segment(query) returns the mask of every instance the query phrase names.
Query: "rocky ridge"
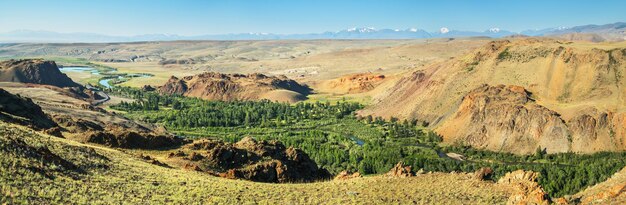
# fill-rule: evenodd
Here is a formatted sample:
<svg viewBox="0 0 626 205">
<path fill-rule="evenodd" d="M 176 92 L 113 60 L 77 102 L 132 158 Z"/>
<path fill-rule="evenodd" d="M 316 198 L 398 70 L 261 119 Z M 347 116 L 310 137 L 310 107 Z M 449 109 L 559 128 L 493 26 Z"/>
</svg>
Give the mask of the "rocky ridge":
<svg viewBox="0 0 626 205">
<path fill-rule="evenodd" d="M 3 89 L 0 89 L 0 118 L 4 121 L 12 122 L 28 126 L 37 129 L 41 130 L 45 130 L 52 129 L 58 125 L 46 114 L 42 111 L 41 107 L 34 103 L 31 99 L 12 94 Z"/>
<path fill-rule="evenodd" d="M 564 120 L 560 114 L 536 103 L 530 92 L 522 87 L 511 85 L 507 86 L 503 85 L 494 86 L 483 85 L 472 91 L 464 97 L 459 107 L 449 119 L 444 121 L 435 131 L 444 136 L 444 141 L 451 144 L 459 144 L 496 151 L 503 151 L 521 154 L 529 154 L 535 152 L 539 147 L 548 153 L 573 152 L 591 152 L 599 150 L 621 150 L 626 147 L 621 139 L 616 139 L 615 130 L 623 134 L 623 128 L 621 124 L 623 116 L 612 113 L 598 113 L 594 115 L 582 114 L 568 121 Z"/>
<path fill-rule="evenodd" d="M 198 75 L 179 78 L 172 76 L 167 83 L 158 88 L 158 92 L 166 94 L 175 94 L 212 100 L 220 100 L 224 101 L 237 100 L 256 100 L 267 99 L 272 101 L 293 102 L 305 99 L 312 90 L 305 85 L 302 85 L 284 76 L 268 76 L 256 73 L 247 75 L 239 74 L 226 74 L 211 72 L 207 72 Z"/>
<path fill-rule="evenodd" d="M 25 59 L 21 60 L 11 60 L 0 62 L 0 82 L 12 82 L 29 83 L 55 86 L 60 87 L 82 87 L 81 85 L 74 82 L 65 74 L 61 73 L 54 61 L 48 61 L 41 59 Z"/>
</svg>

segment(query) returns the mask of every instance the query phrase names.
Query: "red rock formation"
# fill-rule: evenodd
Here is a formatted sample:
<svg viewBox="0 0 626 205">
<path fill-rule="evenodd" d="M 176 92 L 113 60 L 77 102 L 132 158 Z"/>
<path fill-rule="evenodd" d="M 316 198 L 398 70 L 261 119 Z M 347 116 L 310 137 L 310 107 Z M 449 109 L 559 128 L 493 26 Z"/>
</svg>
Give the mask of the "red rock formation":
<svg viewBox="0 0 626 205">
<path fill-rule="evenodd" d="M 465 96 L 458 108 L 450 118 L 435 130 L 444 137 L 444 142 L 452 144 L 456 143 L 496 151 L 504 151 L 522 154 L 530 154 L 540 147 L 549 153 L 566 152 L 577 152 L 588 153 L 606 150 L 615 151 L 623 150 L 625 146 L 623 137 L 626 132 L 626 113 L 600 112 L 594 109 L 582 109 L 566 122 L 562 118 L 560 114 L 537 104 L 523 87 L 510 85 L 506 86 L 502 85 L 496 86 L 482 85 Z"/>
<path fill-rule="evenodd" d="M 176 76 L 171 76 L 167 83 L 159 88 L 159 92 L 169 94 L 173 94 L 184 95 L 187 90 L 187 86 L 185 81 L 175 77 Z"/>
<path fill-rule="evenodd" d="M 394 117 L 402 119 L 425 121 L 441 135 L 446 143 L 460 143 L 480 148 L 521 154 L 532 153 L 540 146 L 550 153 L 557 152 L 575 152 L 590 153 L 602 151 L 617 151 L 626 150 L 626 114 L 624 110 L 626 103 L 624 85 L 625 79 L 623 73 L 626 60 L 626 49 L 605 47 L 599 48 L 580 47 L 554 40 L 530 38 L 493 41 L 465 55 L 441 62 L 432 64 L 404 76 L 387 90 L 374 97 L 373 104 L 357 112 L 362 116 L 372 115 L 387 118 Z M 517 85 L 499 89 L 486 90 L 484 83 L 492 85 L 504 84 Z M 483 94 L 474 93 L 480 88 L 485 89 Z M 523 92 L 522 90 L 532 91 L 532 95 Z M 597 111 L 587 112 L 589 108 Z"/>
<path fill-rule="evenodd" d="M 338 90 L 342 91 L 346 93 L 359 93 L 368 91 L 372 90 L 377 86 L 385 79 L 384 75 L 369 73 L 357 73 L 359 74 L 354 74 L 341 77 L 342 78 L 332 80 L 328 82 L 328 86 L 334 90 Z"/>
<path fill-rule="evenodd" d="M 626 201 L 626 168 L 623 168 L 622 170 L 616 173 L 607 180 L 590 187 L 572 196 L 572 201 L 578 201 L 582 204 L 624 204 Z"/>
<path fill-rule="evenodd" d="M 458 143 L 491 150 L 499 151 L 504 150 L 510 152 L 524 154 L 533 153 L 539 146 L 550 153 L 559 152 L 566 152 L 570 150 L 568 138 L 569 132 L 566 125 L 557 113 L 535 103 L 525 89 L 518 86 L 506 86 L 502 85 L 496 86 L 483 85 L 466 95 L 452 118 L 442 124 L 436 131 L 444 136 L 444 141 L 448 143 Z"/>
<path fill-rule="evenodd" d="M 160 93 L 171 94 L 177 94 L 186 96 L 197 97 L 210 100 L 221 100 L 225 101 L 234 100 L 256 100 L 265 99 L 283 101 L 296 101 L 304 99 L 311 91 L 308 87 L 300 84 L 283 76 L 274 77 L 256 73 L 247 75 L 237 74 L 224 74 L 212 72 L 208 72 L 193 76 L 187 76 L 181 79 L 172 76 L 167 83 L 157 89 Z"/>
</svg>

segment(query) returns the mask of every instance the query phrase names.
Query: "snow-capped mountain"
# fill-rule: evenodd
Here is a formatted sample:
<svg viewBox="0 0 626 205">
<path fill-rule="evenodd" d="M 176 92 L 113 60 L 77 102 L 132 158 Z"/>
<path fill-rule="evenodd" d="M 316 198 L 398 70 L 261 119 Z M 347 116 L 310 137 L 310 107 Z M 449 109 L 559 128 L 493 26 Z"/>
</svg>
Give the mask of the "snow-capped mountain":
<svg viewBox="0 0 626 205">
<path fill-rule="evenodd" d="M 496 33 L 500 32 L 500 28 L 490 28 L 488 31 L 492 33 Z"/>
<path fill-rule="evenodd" d="M 4 33 L 0 33 L 0 43 L 29 42 L 119 42 L 152 41 L 193 40 L 267 40 L 290 39 L 414 39 L 433 38 L 474 37 L 479 36 L 497 38 L 513 35 L 521 34 L 531 36 L 551 36 L 562 35 L 570 33 L 593 33 L 611 39 L 626 39 L 626 23 L 622 22 L 600 25 L 588 25 L 572 27 L 558 27 L 542 29 L 526 30 L 518 33 L 509 31 L 496 27 L 483 31 L 464 31 L 446 27 L 441 27 L 438 31 L 429 32 L 422 29 L 413 28 L 401 29 L 379 29 L 372 27 L 355 27 L 333 32 L 314 33 L 304 34 L 279 34 L 255 32 L 249 33 L 224 34 L 214 35 L 182 36 L 171 34 L 152 34 L 132 36 L 113 36 L 90 33 L 61 33 L 45 31 L 21 30 Z"/>
<path fill-rule="evenodd" d="M 374 27 L 360 28 L 353 27 L 353 28 L 348 29 L 345 31 L 349 32 L 366 33 L 375 32 L 377 31 Z"/>
</svg>

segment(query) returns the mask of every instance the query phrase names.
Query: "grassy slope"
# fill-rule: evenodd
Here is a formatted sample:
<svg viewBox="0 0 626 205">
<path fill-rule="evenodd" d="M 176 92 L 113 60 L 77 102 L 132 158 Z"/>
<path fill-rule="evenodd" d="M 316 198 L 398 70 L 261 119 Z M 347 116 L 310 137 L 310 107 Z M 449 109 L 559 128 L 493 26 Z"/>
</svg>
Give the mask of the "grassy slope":
<svg viewBox="0 0 626 205">
<path fill-rule="evenodd" d="M 507 189 L 489 182 L 474 181 L 466 174 L 430 174 L 409 178 L 389 178 L 377 176 L 345 181 L 334 181 L 305 184 L 269 184 L 219 178 L 196 172 L 160 167 L 140 160 L 122 150 L 115 150 L 87 145 L 64 139 L 55 138 L 35 133 L 27 129 L 0 122 L 0 144 L 10 143 L 16 139 L 22 139 L 34 150 L 39 147 L 47 147 L 55 154 L 86 170 L 81 173 L 46 162 L 36 157 L 31 157 L 0 149 L 0 155 L 10 157 L 0 157 L 0 203 L 28 203 L 38 202 L 94 204 L 131 203 L 163 203 L 186 204 L 227 203 L 231 204 L 258 203 L 264 204 L 291 203 L 333 204 L 372 203 L 459 203 L 500 204 L 506 201 Z M 30 170 L 45 170 L 39 173 Z M 44 173 L 52 177 L 45 177 L 40 173 Z"/>
</svg>

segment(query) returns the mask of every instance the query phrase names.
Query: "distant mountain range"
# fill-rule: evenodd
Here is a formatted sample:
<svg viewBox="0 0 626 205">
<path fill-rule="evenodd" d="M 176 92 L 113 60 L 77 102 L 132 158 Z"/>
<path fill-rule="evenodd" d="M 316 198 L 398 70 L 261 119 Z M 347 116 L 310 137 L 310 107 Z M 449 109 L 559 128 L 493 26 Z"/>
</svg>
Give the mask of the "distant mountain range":
<svg viewBox="0 0 626 205">
<path fill-rule="evenodd" d="M 485 31 L 467 31 L 453 30 L 444 27 L 435 32 L 430 32 L 420 29 L 412 28 L 403 30 L 399 29 L 376 29 L 371 27 L 357 28 L 352 28 L 335 32 L 330 32 L 303 34 L 283 34 L 261 33 L 247 33 L 229 34 L 185 36 L 162 34 L 152 34 L 132 36 L 114 36 L 90 33 L 62 33 L 46 31 L 20 30 L 4 33 L 0 33 L 0 42 L 7 43 L 34 42 L 46 42 L 50 43 L 59 42 L 121 42 L 154 41 L 193 40 L 268 40 L 291 39 L 419 39 L 430 38 L 475 37 L 479 36 L 497 38 L 514 35 L 541 36 L 558 36 L 570 34 L 592 34 L 601 40 L 618 41 L 626 40 L 626 22 L 618 22 L 616 23 L 601 25 L 586 25 L 567 28 L 563 27 L 548 28 L 539 30 L 527 30 L 520 32 L 513 32 L 496 28 L 492 28 Z"/>
</svg>

